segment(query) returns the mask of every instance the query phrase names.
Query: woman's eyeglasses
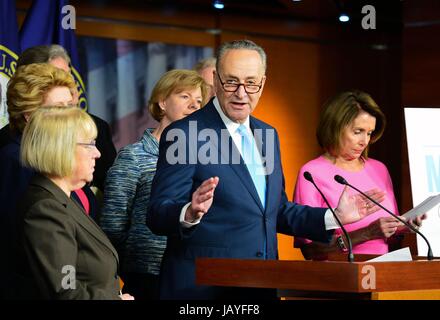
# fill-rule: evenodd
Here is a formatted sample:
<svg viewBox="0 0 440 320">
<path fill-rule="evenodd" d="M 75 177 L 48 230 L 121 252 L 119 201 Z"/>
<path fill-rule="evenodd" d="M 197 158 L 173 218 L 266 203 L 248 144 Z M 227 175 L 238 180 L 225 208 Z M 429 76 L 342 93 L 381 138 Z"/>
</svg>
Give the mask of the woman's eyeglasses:
<svg viewBox="0 0 440 320">
<path fill-rule="evenodd" d="M 93 142 L 87 143 L 77 143 L 77 145 L 80 145 L 90 149 L 92 149 L 96 148 L 96 140 L 91 141 Z"/>
</svg>

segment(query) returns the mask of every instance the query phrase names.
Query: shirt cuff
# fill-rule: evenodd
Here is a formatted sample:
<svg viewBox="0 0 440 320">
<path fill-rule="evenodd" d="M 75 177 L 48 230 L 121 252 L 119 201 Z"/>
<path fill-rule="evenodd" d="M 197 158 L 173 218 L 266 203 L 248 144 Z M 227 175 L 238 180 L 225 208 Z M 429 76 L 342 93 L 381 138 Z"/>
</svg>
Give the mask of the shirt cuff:
<svg viewBox="0 0 440 320">
<path fill-rule="evenodd" d="M 181 211 L 180 218 L 179 220 L 182 227 L 185 228 L 190 228 L 194 226 L 195 225 L 199 224 L 200 220 L 201 220 L 200 218 L 191 222 L 184 221 L 187 208 L 191 205 L 191 202 L 190 202 L 184 206 Z"/>
<path fill-rule="evenodd" d="M 327 210 L 324 217 L 324 221 L 326 230 L 332 230 L 340 228 L 330 209 L 327 209 Z"/>
</svg>

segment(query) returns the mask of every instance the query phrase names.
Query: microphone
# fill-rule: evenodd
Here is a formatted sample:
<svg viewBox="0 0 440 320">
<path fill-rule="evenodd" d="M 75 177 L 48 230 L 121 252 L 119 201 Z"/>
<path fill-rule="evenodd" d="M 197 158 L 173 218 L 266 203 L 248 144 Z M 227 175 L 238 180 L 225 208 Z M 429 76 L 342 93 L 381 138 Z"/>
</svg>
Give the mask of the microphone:
<svg viewBox="0 0 440 320">
<path fill-rule="evenodd" d="M 328 201 L 322 192 L 319 188 L 314 181 L 312 176 L 310 172 L 306 171 L 305 171 L 303 175 L 306 180 L 312 183 L 317 190 L 320 194 L 323 199 L 332 213 L 335 219 L 339 225 L 345 236 L 347 240 L 348 244 L 348 261 L 353 263 L 354 259 L 354 255 L 352 249 L 352 244 L 351 239 L 348 233 L 331 206 L 330 205 Z"/>
<path fill-rule="evenodd" d="M 364 196 L 369 200 L 381 208 L 395 218 L 404 224 L 410 229 L 418 234 L 423 238 L 426 243 L 428 247 L 428 251 L 427 258 L 429 260 L 433 260 L 433 255 L 431 247 L 429 242 L 425 236 L 418 230 L 409 223 L 405 221 L 398 216 L 393 213 L 389 210 L 384 207 L 379 203 L 363 192 L 357 188 L 350 184 L 342 177 L 338 175 L 334 176 L 335 181 L 343 185 L 346 185 L 352 188 L 357 191 Z"/>
</svg>

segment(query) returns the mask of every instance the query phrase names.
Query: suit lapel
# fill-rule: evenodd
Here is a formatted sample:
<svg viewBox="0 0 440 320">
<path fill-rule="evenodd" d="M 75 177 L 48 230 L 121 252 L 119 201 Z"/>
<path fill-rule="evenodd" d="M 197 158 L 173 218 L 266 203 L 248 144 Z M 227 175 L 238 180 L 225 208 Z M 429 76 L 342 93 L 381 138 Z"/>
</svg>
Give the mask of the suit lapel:
<svg viewBox="0 0 440 320">
<path fill-rule="evenodd" d="M 266 129 L 262 128 L 258 124 L 252 116 L 250 116 L 250 126 L 256 141 L 256 145 L 257 147 L 263 162 L 263 167 L 264 165 L 264 160 L 266 156 Z M 260 206 L 264 213 L 267 209 L 269 204 L 269 182 L 268 178 L 271 177 L 267 175 L 265 176 L 266 188 L 266 201 L 265 206 L 266 207 Z M 258 196 L 255 186 L 254 186 L 255 192 Z M 258 132 L 256 135 L 256 130 L 258 130 Z M 261 201 L 258 202 L 261 204 Z M 253 183 L 251 184 L 254 185 Z M 260 201 L 259 197 L 258 198 Z"/>
<path fill-rule="evenodd" d="M 65 193 L 49 179 L 39 174 L 38 173 L 33 182 L 49 191 L 60 203 L 66 207 L 66 210 L 80 226 L 87 230 L 90 234 L 110 250 L 113 254 L 118 262 L 119 263 L 118 255 L 115 249 L 103 231 L 96 224 L 75 201 L 67 197 Z"/>
<path fill-rule="evenodd" d="M 275 176 L 273 172 L 275 169 L 275 164 L 279 161 L 275 157 L 280 154 L 277 152 L 278 144 L 274 128 L 262 128 L 258 123 L 254 117 L 250 117 L 250 125 L 252 130 L 255 136 L 255 130 L 257 129 L 261 130 L 257 135 L 256 139 L 258 148 L 261 155 L 266 172 L 266 198 L 265 211 L 270 211 L 270 207 L 273 202 L 273 198 L 269 195 L 271 195 L 271 189 L 273 188 Z M 270 168 L 271 172 L 267 172 Z"/>
<path fill-rule="evenodd" d="M 105 234 L 95 222 L 85 212 L 73 199 L 68 199 L 70 200 L 67 205 L 68 212 L 72 212 L 72 218 L 85 229 L 94 237 L 110 250 L 119 262 L 118 255 L 115 249 Z"/>
<path fill-rule="evenodd" d="M 216 130 L 217 136 L 221 138 L 222 137 L 221 133 L 223 129 L 226 134 L 226 136 L 229 140 L 228 146 L 228 150 L 222 150 L 223 145 L 222 147 L 215 146 L 219 153 L 219 160 L 223 163 L 228 163 L 233 172 L 237 175 L 254 200 L 258 205 L 263 214 L 264 210 L 262 205 L 255 186 L 248 170 L 242 158 L 240 156 L 240 163 L 236 164 L 232 163 L 231 155 L 234 154 L 240 154 L 240 153 L 232 139 L 225 125 L 217 111 L 212 101 L 204 108 L 203 108 L 207 115 L 204 119 L 205 119 L 207 128 Z"/>
</svg>

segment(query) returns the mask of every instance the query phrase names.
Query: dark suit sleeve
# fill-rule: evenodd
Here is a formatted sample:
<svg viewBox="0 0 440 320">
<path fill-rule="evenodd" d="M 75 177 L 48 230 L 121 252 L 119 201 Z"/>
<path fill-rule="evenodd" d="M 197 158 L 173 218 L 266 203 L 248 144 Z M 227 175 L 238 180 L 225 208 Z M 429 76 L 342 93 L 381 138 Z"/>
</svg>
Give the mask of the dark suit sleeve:
<svg viewBox="0 0 440 320">
<path fill-rule="evenodd" d="M 181 232 L 191 232 L 181 228 L 179 220 L 182 208 L 191 201 L 191 197 L 194 190 L 193 179 L 195 168 L 195 164 L 189 164 L 187 152 L 191 152 L 188 146 L 188 133 L 181 129 L 173 129 L 172 132 L 169 127 L 162 133 L 159 150 L 159 157 L 157 165 L 157 170 L 152 185 L 151 195 L 146 222 L 148 226 L 154 234 L 171 236 L 175 235 L 186 236 Z M 185 154 L 185 157 L 180 159 L 179 163 L 173 163 L 174 152 L 178 146 L 186 149 L 186 152 L 178 151 L 179 155 Z M 166 137 L 169 132 L 171 137 L 177 132 L 179 144 L 173 141 L 166 141 Z M 167 156 L 171 159 L 170 163 L 167 159 Z"/>
<path fill-rule="evenodd" d="M 287 201 L 286 195 L 283 193 L 283 198 L 285 199 L 279 209 L 277 223 L 277 232 L 300 237 L 322 242 L 330 242 L 334 230 L 325 231 L 324 215 L 327 209 L 323 208 L 317 208 L 301 205 Z"/>
<path fill-rule="evenodd" d="M 34 173 L 31 169 L 22 166 L 19 159 L 19 146 L 11 144 L 10 145 L 2 149 L 0 153 L 0 201 L 1 205 L 0 210 L 1 219 L 13 221 L 16 213 L 16 208 L 18 203 L 25 192 Z M 9 232 L 10 225 L 5 223 L 1 225 Z"/>
<path fill-rule="evenodd" d="M 96 145 L 101 154 L 101 158 L 97 159 L 95 169 L 93 183 L 96 186 L 102 191 L 104 190 L 104 186 L 107 172 L 112 165 L 115 159 L 116 155 L 116 150 L 112 140 L 112 136 L 111 132 L 110 127 L 108 123 L 96 116 L 91 115 L 96 125 L 98 130 L 98 134 L 96 142 Z"/>
<path fill-rule="evenodd" d="M 87 283 L 82 282 L 78 280 L 74 282 L 76 287 L 74 290 L 66 285 L 71 274 L 68 270 L 77 265 L 77 261 L 79 245 L 75 239 L 76 225 L 74 220 L 69 217 L 64 206 L 55 200 L 43 200 L 36 203 L 27 213 L 24 220 L 24 246 L 26 256 L 33 275 L 39 288 L 48 299 L 78 299 L 82 300 L 97 299 L 119 299 L 116 294 L 111 294 L 107 291 L 91 286 Z"/>
<path fill-rule="evenodd" d="M 7 125 L 0 129 L 0 148 L 1 148 L 6 145 L 11 141 L 11 134 L 9 124 L 7 124 Z"/>
</svg>

